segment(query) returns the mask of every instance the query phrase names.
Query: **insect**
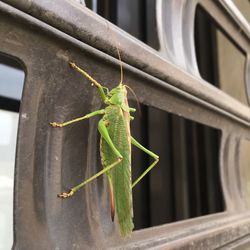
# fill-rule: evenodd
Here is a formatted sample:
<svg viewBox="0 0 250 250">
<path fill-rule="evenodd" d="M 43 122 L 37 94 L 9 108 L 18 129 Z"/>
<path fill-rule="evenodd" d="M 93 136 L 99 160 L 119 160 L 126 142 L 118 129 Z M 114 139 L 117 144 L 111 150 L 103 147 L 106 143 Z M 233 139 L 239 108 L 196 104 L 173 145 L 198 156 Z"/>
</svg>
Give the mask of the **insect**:
<svg viewBox="0 0 250 250">
<path fill-rule="evenodd" d="M 130 114 L 136 111 L 134 108 L 129 107 L 127 96 L 127 90 L 129 87 L 123 83 L 123 71 L 121 57 L 118 49 L 117 49 L 120 62 L 121 78 L 120 83 L 110 91 L 95 80 L 89 74 L 74 63 L 70 62 L 70 66 L 84 76 L 95 86 L 96 86 L 102 100 L 106 106 L 104 109 L 97 110 L 85 115 L 85 116 L 61 123 L 53 122 L 49 123 L 54 127 L 63 127 L 79 121 L 99 115 L 103 115 L 98 124 L 98 129 L 101 135 L 100 142 L 100 152 L 103 169 L 93 176 L 74 187 L 69 190 L 69 192 L 63 192 L 57 196 L 64 199 L 74 195 L 76 191 L 103 174 L 107 175 L 111 205 L 111 218 L 114 222 L 115 213 L 117 215 L 120 232 L 121 237 L 125 237 L 130 235 L 134 227 L 133 222 L 132 188 L 156 165 L 159 160 L 159 156 L 144 147 L 130 135 L 130 121 L 134 119 Z M 139 177 L 132 185 L 131 179 L 131 144 L 137 147 L 152 157 L 153 157 L 154 161 Z"/>
</svg>

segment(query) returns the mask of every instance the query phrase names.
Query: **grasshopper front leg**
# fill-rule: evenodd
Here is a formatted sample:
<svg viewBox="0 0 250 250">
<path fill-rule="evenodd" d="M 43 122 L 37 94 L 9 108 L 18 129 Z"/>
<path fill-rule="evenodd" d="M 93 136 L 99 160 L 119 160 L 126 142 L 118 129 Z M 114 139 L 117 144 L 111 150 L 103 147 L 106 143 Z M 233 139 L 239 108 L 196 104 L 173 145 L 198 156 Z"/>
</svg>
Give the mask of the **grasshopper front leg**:
<svg viewBox="0 0 250 250">
<path fill-rule="evenodd" d="M 85 71 L 78 66 L 74 63 L 71 62 L 69 63 L 72 68 L 79 72 L 83 75 L 94 85 L 98 88 L 98 91 L 103 102 L 106 103 L 106 99 L 107 99 L 106 95 L 104 91 L 104 87 L 98 82 L 93 78 Z"/>
</svg>

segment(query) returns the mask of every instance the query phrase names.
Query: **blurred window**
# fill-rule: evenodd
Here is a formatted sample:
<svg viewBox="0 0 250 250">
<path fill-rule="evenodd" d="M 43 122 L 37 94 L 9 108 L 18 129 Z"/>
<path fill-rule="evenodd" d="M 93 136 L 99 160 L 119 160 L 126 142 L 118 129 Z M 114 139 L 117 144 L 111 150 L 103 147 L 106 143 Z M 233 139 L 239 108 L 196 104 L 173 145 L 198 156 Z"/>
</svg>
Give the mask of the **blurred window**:
<svg viewBox="0 0 250 250">
<path fill-rule="evenodd" d="M 20 102 L 24 80 L 24 72 L 18 62 L 6 56 L 0 55 L 0 250 L 10 249 L 13 243 L 13 202 L 14 174 L 16 142 Z"/>
</svg>

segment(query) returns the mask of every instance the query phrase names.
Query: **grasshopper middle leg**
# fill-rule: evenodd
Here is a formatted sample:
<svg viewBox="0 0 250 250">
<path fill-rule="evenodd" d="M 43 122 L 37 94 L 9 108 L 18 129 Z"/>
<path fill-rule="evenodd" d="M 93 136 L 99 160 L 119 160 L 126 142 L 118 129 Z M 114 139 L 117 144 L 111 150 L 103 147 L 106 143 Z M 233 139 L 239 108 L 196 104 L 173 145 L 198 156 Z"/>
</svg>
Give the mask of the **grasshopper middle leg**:
<svg viewBox="0 0 250 250">
<path fill-rule="evenodd" d="M 144 176 L 159 162 L 159 156 L 154 153 L 151 151 L 147 149 L 138 142 L 131 136 L 131 142 L 132 144 L 140 149 L 155 159 L 155 161 L 146 169 L 132 185 L 132 188 L 141 181 Z"/>
<path fill-rule="evenodd" d="M 63 127 L 79 121 L 90 118 L 97 115 L 101 115 L 105 113 L 104 109 L 100 109 L 102 110 L 98 110 L 90 113 L 82 117 L 76 118 L 72 120 L 68 121 L 62 123 L 52 122 L 49 124 L 53 127 Z"/>
</svg>

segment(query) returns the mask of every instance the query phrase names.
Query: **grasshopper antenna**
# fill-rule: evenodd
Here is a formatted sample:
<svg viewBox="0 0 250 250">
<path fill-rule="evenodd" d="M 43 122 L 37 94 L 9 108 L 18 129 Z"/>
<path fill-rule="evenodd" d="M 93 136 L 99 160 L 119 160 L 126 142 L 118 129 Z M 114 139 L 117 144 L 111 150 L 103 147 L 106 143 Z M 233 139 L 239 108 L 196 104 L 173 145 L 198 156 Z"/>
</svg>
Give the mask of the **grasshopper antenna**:
<svg viewBox="0 0 250 250">
<path fill-rule="evenodd" d="M 115 43 L 116 50 L 117 52 L 120 65 L 120 83 L 118 84 L 122 84 L 123 82 L 123 64 L 121 59 L 121 55 L 120 52 L 118 48 L 118 43 L 113 34 L 111 30 L 110 34 L 111 32 L 112 39 Z M 110 27 L 108 21 L 106 20 L 108 30 L 110 31 Z"/>
<path fill-rule="evenodd" d="M 111 30 L 111 35 L 113 39 L 112 39 L 115 43 L 116 50 L 117 52 L 120 65 L 120 76 L 121 76 L 120 80 L 120 84 L 124 83 L 123 82 L 123 63 L 121 59 L 121 55 L 118 47 L 118 43 Z M 139 113 L 140 117 L 141 115 L 141 109 L 139 104 L 139 100 L 133 89 L 127 85 L 125 85 L 131 92 L 135 98 L 136 100 Z M 107 27 L 110 31 L 110 27 L 108 22 L 106 19 Z"/>
<path fill-rule="evenodd" d="M 124 83 L 123 82 L 123 67 L 121 57 L 120 52 L 118 48 L 117 43 L 116 44 L 116 48 L 119 60 L 120 64 L 120 76 L 121 74 L 120 84 Z"/>
<path fill-rule="evenodd" d="M 123 85 L 130 90 L 134 97 L 135 97 L 138 109 L 140 117 L 141 115 L 141 109 L 139 100 L 133 89 L 127 85 Z"/>
<path fill-rule="evenodd" d="M 121 58 L 120 52 L 118 48 L 116 38 L 115 40 L 116 44 L 116 48 L 120 64 L 120 69 L 121 75 L 120 84 L 124 83 L 123 82 L 123 66 Z M 141 116 L 141 109 L 139 104 L 139 100 L 133 89 L 127 85 L 123 85 L 125 86 L 129 89 L 135 98 L 136 100 L 139 113 Z"/>
</svg>

